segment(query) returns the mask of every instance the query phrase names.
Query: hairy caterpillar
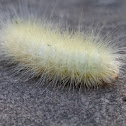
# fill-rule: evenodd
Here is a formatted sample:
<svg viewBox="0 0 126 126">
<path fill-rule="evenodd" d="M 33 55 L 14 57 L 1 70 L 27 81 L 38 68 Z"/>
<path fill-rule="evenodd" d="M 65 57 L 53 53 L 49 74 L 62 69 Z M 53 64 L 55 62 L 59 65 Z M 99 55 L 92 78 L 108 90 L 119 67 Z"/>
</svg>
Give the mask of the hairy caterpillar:
<svg viewBox="0 0 126 126">
<path fill-rule="evenodd" d="M 121 63 L 122 55 L 118 53 L 120 49 L 112 43 L 110 43 L 108 39 L 104 39 L 98 34 L 93 33 L 92 31 L 87 33 L 85 31 L 81 32 L 79 31 L 73 32 L 65 31 L 61 31 L 60 28 L 51 26 L 38 20 L 34 18 L 29 18 L 29 16 L 24 18 L 17 15 L 12 18 L 6 18 L 6 22 L 1 17 L 0 42 L 0 53 L 2 54 L 2 58 L 12 64 L 18 64 L 16 70 L 20 72 L 23 68 L 24 70 L 32 72 L 31 76 L 38 76 L 42 79 L 47 78 L 55 83 L 60 80 L 61 85 L 65 85 L 69 83 L 77 86 L 96 87 L 100 85 L 111 84 L 116 80 L 117 80 L 120 72 L 120 68 L 122 67 L 122 61 Z"/>
</svg>

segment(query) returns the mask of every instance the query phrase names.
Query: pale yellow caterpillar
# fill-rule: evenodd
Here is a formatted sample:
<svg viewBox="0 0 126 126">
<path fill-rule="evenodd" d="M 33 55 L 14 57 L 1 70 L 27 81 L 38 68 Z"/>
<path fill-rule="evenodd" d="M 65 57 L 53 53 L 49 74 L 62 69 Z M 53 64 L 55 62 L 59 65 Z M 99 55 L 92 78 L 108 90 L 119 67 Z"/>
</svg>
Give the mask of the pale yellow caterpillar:
<svg viewBox="0 0 126 126">
<path fill-rule="evenodd" d="M 5 23 L 1 18 L 0 39 L 0 53 L 2 54 L 2 58 L 7 62 L 13 64 L 18 64 L 17 71 L 24 69 L 27 71 L 31 72 L 33 76 L 38 76 L 42 79 L 45 77 L 54 82 L 60 81 L 61 85 L 72 84 L 76 86 L 96 87 L 102 85 L 108 84 L 112 84 L 116 80 L 118 79 L 120 72 L 120 68 L 122 67 L 122 63 L 120 59 L 122 59 L 121 55 L 118 53 L 119 51 L 118 47 L 113 44 L 115 43 L 110 43 L 108 39 L 103 39 L 100 35 L 93 32 L 84 32 L 86 31 L 80 32 L 81 31 L 70 32 L 66 30 L 64 31 L 60 30 L 60 28 L 51 26 L 39 20 L 32 18 L 24 18 L 16 15 L 11 19 L 6 19 Z"/>
</svg>

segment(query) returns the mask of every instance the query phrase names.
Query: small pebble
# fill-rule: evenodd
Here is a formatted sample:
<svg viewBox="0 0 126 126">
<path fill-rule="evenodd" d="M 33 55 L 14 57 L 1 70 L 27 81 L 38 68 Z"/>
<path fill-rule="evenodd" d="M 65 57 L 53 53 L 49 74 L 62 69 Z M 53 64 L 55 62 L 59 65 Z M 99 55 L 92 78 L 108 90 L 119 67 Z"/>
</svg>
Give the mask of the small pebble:
<svg viewBox="0 0 126 126">
<path fill-rule="evenodd" d="M 123 96 L 122 100 L 125 101 L 126 101 L 126 94 L 124 95 Z"/>
</svg>

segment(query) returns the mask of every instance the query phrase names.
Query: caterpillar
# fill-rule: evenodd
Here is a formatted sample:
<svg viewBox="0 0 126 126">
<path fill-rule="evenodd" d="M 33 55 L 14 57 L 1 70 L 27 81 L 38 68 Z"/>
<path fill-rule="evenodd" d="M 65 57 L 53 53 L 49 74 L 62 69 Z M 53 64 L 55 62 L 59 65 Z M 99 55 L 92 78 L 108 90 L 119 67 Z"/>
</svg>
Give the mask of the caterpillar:
<svg viewBox="0 0 126 126">
<path fill-rule="evenodd" d="M 103 37 L 96 33 L 91 31 L 86 32 L 86 31 L 70 31 L 66 29 L 62 31 L 58 26 L 54 26 L 33 17 L 31 18 L 17 15 L 12 18 L 8 18 L 4 21 L 1 15 L 0 27 L 1 25 L 0 34 L 0 53 L 2 58 L 8 64 L 19 64 L 15 71 L 19 72 L 24 69 L 26 73 L 29 71 L 33 77 L 38 75 L 42 80 L 46 78 L 55 83 L 59 82 L 63 85 L 69 85 L 73 84 L 76 87 L 82 86 L 87 87 L 94 87 L 103 86 L 107 84 L 110 85 L 118 79 L 123 63 L 120 59 L 124 58 L 119 52 L 120 49 L 113 43 L 108 40 L 110 39 L 103 39 Z"/>
</svg>

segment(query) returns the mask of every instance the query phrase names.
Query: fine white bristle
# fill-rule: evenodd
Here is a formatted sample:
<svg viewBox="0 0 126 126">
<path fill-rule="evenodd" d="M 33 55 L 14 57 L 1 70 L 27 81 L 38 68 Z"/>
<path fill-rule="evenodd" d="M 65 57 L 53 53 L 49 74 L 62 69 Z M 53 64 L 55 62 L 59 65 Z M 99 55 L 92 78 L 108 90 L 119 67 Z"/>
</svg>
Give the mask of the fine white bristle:
<svg viewBox="0 0 126 126">
<path fill-rule="evenodd" d="M 8 18 L 4 21 L 1 14 L 0 45 L 0 53 L 2 54 L 2 58 L 12 64 L 18 64 L 16 70 L 20 72 L 23 69 L 25 69 L 28 75 L 28 71 L 32 72 L 33 77 L 38 76 L 42 79 L 46 78 L 55 83 L 59 80 L 61 84 L 72 83 L 76 86 L 96 87 L 97 86 L 107 84 L 111 84 L 118 78 L 122 64 L 121 59 L 123 59 L 119 53 L 120 49 L 107 39 L 103 39 L 100 35 L 95 33 L 91 31 L 87 32 L 83 31 L 83 32 L 78 31 L 74 32 L 62 31 L 58 27 L 54 27 L 32 17 L 33 18 L 26 17 L 24 18 L 20 16 L 16 15 L 12 19 Z"/>
</svg>

